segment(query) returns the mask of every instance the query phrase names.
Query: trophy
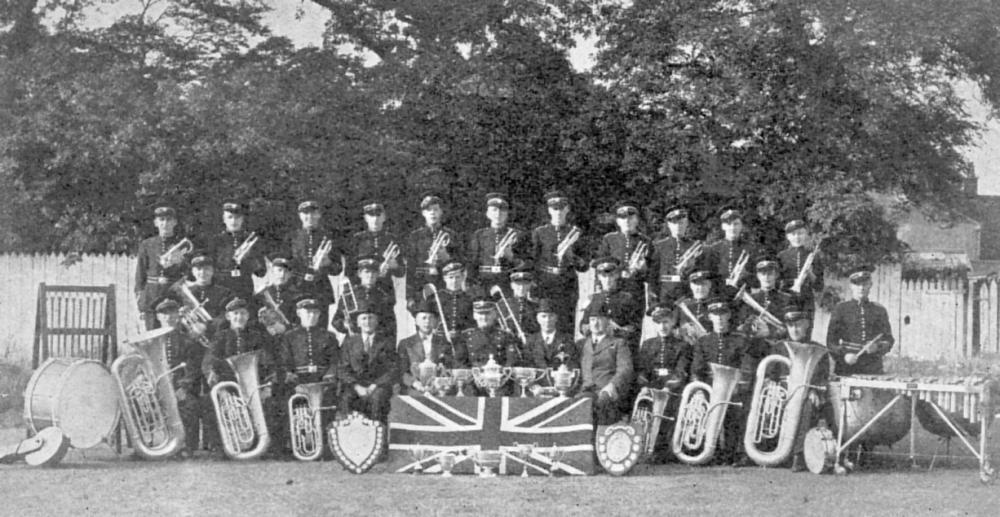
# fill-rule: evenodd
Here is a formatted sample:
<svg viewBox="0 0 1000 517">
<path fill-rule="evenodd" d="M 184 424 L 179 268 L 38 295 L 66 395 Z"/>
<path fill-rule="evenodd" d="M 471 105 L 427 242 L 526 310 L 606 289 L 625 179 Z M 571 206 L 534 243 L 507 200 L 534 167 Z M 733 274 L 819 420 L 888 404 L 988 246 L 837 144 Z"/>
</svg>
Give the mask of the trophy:
<svg viewBox="0 0 1000 517">
<path fill-rule="evenodd" d="M 503 456 L 502 452 L 495 450 L 477 450 L 470 453 L 471 458 L 478 468 L 480 478 L 491 478 L 496 476 L 492 469 L 499 467 Z"/>
<path fill-rule="evenodd" d="M 442 367 L 435 363 L 427 356 L 421 363 L 417 364 L 412 367 L 412 372 L 416 377 L 419 382 L 423 385 L 425 390 L 429 390 L 433 388 L 432 382 Z"/>
<path fill-rule="evenodd" d="M 460 397 L 464 397 L 463 389 L 465 384 L 472 379 L 472 371 L 469 369 L 461 369 L 457 368 L 450 371 L 452 379 L 457 387 L 457 392 L 456 396 Z"/>
<path fill-rule="evenodd" d="M 548 473 L 549 477 L 553 477 L 555 472 L 559 465 L 560 460 L 561 460 L 565 453 L 565 451 L 561 448 L 557 447 L 554 442 L 552 448 L 549 450 L 547 455 L 551 461 L 550 469 Z"/>
<path fill-rule="evenodd" d="M 521 444 L 514 442 L 518 455 L 524 462 L 522 466 L 522 472 L 521 477 L 528 477 L 527 468 L 530 463 L 530 459 L 534 448 L 537 447 L 537 444 Z"/>
<path fill-rule="evenodd" d="M 580 369 L 569 370 L 564 363 L 560 365 L 556 371 L 549 367 L 546 372 L 555 388 L 558 392 L 560 397 L 566 397 L 568 391 L 572 388 L 576 381 L 580 376 Z"/>
<path fill-rule="evenodd" d="M 438 396 L 445 396 L 451 387 L 455 385 L 455 380 L 453 377 L 445 375 L 445 376 L 434 377 L 432 380 L 433 389 Z"/>
<path fill-rule="evenodd" d="M 441 477 L 452 477 L 452 471 L 456 463 L 456 455 L 451 452 L 444 452 L 437 458 L 442 471 Z"/>
<path fill-rule="evenodd" d="M 545 377 L 547 371 L 528 367 L 515 367 L 511 369 L 512 376 L 522 388 L 522 392 L 521 397 L 526 397 L 527 388 L 531 385 Z"/>
<path fill-rule="evenodd" d="M 496 361 L 491 353 L 487 362 L 483 367 L 472 367 L 472 376 L 477 386 L 488 390 L 490 397 L 496 397 L 496 393 L 499 388 L 511 378 L 511 367 L 501 367 Z"/>
<path fill-rule="evenodd" d="M 433 453 L 433 451 L 429 451 L 421 447 L 419 443 L 409 451 L 416 464 L 413 468 L 413 473 L 414 475 L 422 473 L 423 469 L 423 462 L 429 457 L 429 453 Z"/>
</svg>

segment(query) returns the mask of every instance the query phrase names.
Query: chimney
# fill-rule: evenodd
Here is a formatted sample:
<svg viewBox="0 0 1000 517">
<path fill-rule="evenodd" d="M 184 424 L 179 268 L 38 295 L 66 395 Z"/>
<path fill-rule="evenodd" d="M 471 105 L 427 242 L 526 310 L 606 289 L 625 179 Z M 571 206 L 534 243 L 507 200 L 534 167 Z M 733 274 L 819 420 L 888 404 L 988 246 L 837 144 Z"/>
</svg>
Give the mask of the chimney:
<svg viewBox="0 0 1000 517">
<path fill-rule="evenodd" d="M 967 176 L 962 179 L 962 190 L 966 197 L 976 197 L 978 194 L 978 178 L 975 176 Z"/>
</svg>

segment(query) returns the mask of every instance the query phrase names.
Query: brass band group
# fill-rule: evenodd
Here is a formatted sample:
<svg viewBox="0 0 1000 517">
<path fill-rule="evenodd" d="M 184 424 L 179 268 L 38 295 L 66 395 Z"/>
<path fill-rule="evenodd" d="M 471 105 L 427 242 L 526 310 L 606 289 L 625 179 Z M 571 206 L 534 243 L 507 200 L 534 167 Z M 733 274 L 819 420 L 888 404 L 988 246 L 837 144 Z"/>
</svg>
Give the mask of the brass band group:
<svg viewBox="0 0 1000 517">
<path fill-rule="evenodd" d="M 652 238 L 639 231 L 639 206 L 623 201 L 612 208 L 618 230 L 591 237 L 569 222 L 571 199 L 557 190 L 544 195 L 549 220 L 529 232 L 509 225 L 510 205 L 503 194 L 488 194 L 485 201 L 486 226 L 465 236 L 444 225 L 445 201 L 431 194 L 417 200 L 424 222 L 404 236 L 387 232 L 384 204 L 371 200 L 356 209 L 364 227 L 354 234 L 325 226 L 323 207 L 312 199 L 298 204 L 299 228 L 284 241 L 267 242 L 250 227 L 252 216 L 241 202 L 226 202 L 219 208 L 224 228 L 215 235 L 182 235 L 174 208 L 157 206 L 152 217 L 158 233 L 139 244 L 135 290 L 144 325 L 163 351 L 145 351 L 162 369 L 141 375 L 137 364 L 113 367 L 122 387 L 131 439 L 147 457 L 176 453 L 185 458 L 201 448 L 238 458 L 272 455 L 314 459 L 322 452 L 322 426 L 355 411 L 385 424 L 393 394 L 590 397 L 595 426 L 643 424 L 650 461 L 800 466 L 804 434 L 822 420 L 834 423 L 823 389 L 830 377 L 882 373 L 882 357 L 894 344 L 886 309 L 868 299 L 872 269 L 862 266 L 849 275 L 853 298 L 834 307 L 824 345 L 812 341 L 814 299 L 823 286 L 823 261 L 805 220 L 791 220 L 784 226 L 787 248 L 770 250 L 749 239 L 739 209 L 719 210 L 722 238 L 712 243 L 689 238 L 690 210 L 680 205 L 666 211 L 664 235 Z M 433 382 L 426 372 L 459 372 L 496 366 L 538 373 L 518 389 L 516 379 L 493 386 Z M 164 444 L 149 412 L 156 404 L 176 404 L 180 422 L 154 422 L 160 426 L 184 427 L 184 442 Z M 168 378 L 175 400 L 150 393 L 149 375 Z M 592 269 L 596 278 L 593 295 L 581 300 L 580 274 Z M 400 328 L 416 328 L 412 335 L 397 335 Z M 396 311 L 397 300 L 405 300 L 406 313 Z"/>
</svg>

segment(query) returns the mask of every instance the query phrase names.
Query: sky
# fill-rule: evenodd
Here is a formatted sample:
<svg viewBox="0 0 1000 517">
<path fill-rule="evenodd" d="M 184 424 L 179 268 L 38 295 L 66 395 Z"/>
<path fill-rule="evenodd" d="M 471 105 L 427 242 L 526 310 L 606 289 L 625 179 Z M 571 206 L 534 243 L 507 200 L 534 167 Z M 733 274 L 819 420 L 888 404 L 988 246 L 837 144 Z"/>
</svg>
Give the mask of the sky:
<svg viewBox="0 0 1000 517">
<path fill-rule="evenodd" d="M 966 83 L 957 86 L 966 102 L 966 109 L 971 119 L 985 128 L 971 146 L 962 150 L 973 164 L 979 180 L 979 193 L 986 195 L 1000 195 L 1000 120 L 991 118 L 987 106 L 979 100 L 978 90 L 974 85 Z M 275 34 L 288 37 L 299 47 L 321 45 L 324 27 L 329 15 L 328 11 L 307 0 L 267 0 L 273 10 L 265 16 L 265 23 Z M 139 0 L 120 0 L 98 7 L 96 12 L 87 17 L 95 25 L 109 24 L 119 15 L 137 12 L 140 4 Z M 577 70 L 586 70 L 593 64 L 594 41 L 581 40 L 569 54 L 569 60 Z"/>
</svg>

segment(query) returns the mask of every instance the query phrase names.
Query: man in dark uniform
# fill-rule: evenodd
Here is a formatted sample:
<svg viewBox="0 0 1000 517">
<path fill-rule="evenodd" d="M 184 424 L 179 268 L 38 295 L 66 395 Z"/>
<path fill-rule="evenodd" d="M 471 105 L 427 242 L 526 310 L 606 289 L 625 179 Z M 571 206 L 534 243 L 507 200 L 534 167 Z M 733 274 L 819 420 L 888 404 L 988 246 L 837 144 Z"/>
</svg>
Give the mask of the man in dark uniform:
<svg viewBox="0 0 1000 517">
<path fill-rule="evenodd" d="M 219 443 L 215 422 L 214 408 L 208 395 L 203 390 L 204 379 L 200 369 L 205 351 L 203 346 L 180 327 L 180 304 L 170 298 L 165 298 L 155 305 L 155 314 L 160 327 L 176 329 L 166 337 L 165 358 L 168 368 L 175 368 L 183 363 L 185 365 L 172 374 L 173 385 L 178 403 L 178 409 L 185 431 L 186 447 L 180 452 L 181 458 L 190 458 L 199 445 L 200 423 L 205 425 L 206 447 L 217 447 Z"/>
<path fill-rule="evenodd" d="M 319 204 L 312 200 L 305 200 L 298 205 L 298 215 L 302 226 L 292 234 L 288 245 L 295 271 L 302 276 L 299 286 L 303 291 L 312 295 L 320 305 L 322 312 L 321 317 L 324 322 L 327 308 L 332 299 L 332 289 L 327 277 L 340 274 L 342 267 L 342 252 L 334 242 L 331 233 L 322 226 L 322 214 Z"/>
<path fill-rule="evenodd" d="M 498 316 L 495 302 L 488 300 L 478 300 L 473 303 L 474 318 L 476 322 L 476 327 L 467 329 L 460 333 L 460 345 L 467 350 L 469 358 L 469 364 L 474 367 L 481 367 L 487 363 L 491 356 L 497 364 L 504 366 L 530 366 L 530 358 L 523 349 L 520 342 L 511 334 L 501 329 L 497 323 Z M 498 392 L 502 395 L 511 393 L 509 384 Z M 474 392 L 481 396 L 486 395 L 486 390 L 478 390 Z"/>
<path fill-rule="evenodd" d="M 636 299 L 640 300 L 639 313 L 645 312 L 646 297 L 650 275 L 649 261 L 653 254 L 653 245 L 651 239 L 644 234 L 638 231 L 639 221 L 639 212 L 636 204 L 629 202 L 619 202 L 614 209 L 618 230 L 604 235 L 596 253 L 595 257 L 612 257 L 619 261 L 621 268 L 622 288 L 632 294 Z"/>
<path fill-rule="evenodd" d="M 177 221 L 175 209 L 161 205 L 154 210 L 154 221 L 158 234 L 142 241 L 137 249 L 137 263 L 134 288 L 139 311 L 146 330 L 152 330 L 158 327 L 155 305 L 168 291 L 170 287 L 184 276 L 186 254 L 191 252 L 192 245 L 187 245 L 186 252 L 176 252 L 169 255 L 167 253 L 183 239 L 176 233 Z"/>
<path fill-rule="evenodd" d="M 425 284 L 432 283 L 439 288 L 442 287 L 441 273 L 440 268 L 452 260 L 461 260 L 462 243 L 458 233 L 442 224 L 443 216 L 442 199 L 433 195 L 427 195 L 421 201 L 420 206 L 425 225 L 413 231 L 407 236 L 404 253 L 407 270 L 407 305 L 412 305 L 418 300 Z"/>
<path fill-rule="evenodd" d="M 492 286 L 506 284 L 510 270 L 521 262 L 529 241 L 525 238 L 525 232 L 508 226 L 509 205 L 504 196 L 498 193 L 489 193 L 487 197 L 486 217 L 490 220 L 489 226 L 475 231 L 470 239 L 468 249 L 469 281 L 483 293 L 489 292 Z"/>
<path fill-rule="evenodd" d="M 290 260 L 285 257 L 275 257 L 271 263 L 270 283 L 254 296 L 259 308 L 257 314 L 258 320 L 272 336 L 279 336 L 290 329 L 293 325 L 297 324 L 297 317 L 295 313 L 295 303 L 305 294 L 299 289 L 293 273 Z"/>
<path fill-rule="evenodd" d="M 686 294 L 686 276 L 696 264 L 701 255 L 697 250 L 702 249 L 701 243 L 688 237 L 690 224 L 688 209 L 679 206 L 669 209 L 666 215 L 666 222 L 670 235 L 654 242 L 654 249 L 651 268 L 655 276 L 654 280 L 658 286 L 656 291 L 661 299 L 679 299 Z"/>
<path fill-rule="evenodd" d="M 621 264 L 616 258 L 607 256 L 593 260 L 592 266 L 596 273 L 601 290 L 592 296 L 590 304 L 605 307 L 611 322 L 612 334 L 617 337 L 623 338 L 630 349 L 630 353 L 638 348 L 642 325 L 643 309 L 641 297 L 624 288 L 620 277 L 621 271 Z"/>
<path fill-rule="evenodd" d="M 289 386 L 335 380 L 339 361 L 339 349 L 336 336 L 320 325 L 321 309 L 319 302 L 312 298 L 306 298 L 296 302 L 296 311 L 300 325 L 282 335 L 280 368 L 286 373 L 284 381 Z M 323 406 L 332 405 L 336 399 L 334 389 L 324 389 Z"/>
<path fill-rule="evenodd" d="M 723 239 L 709 246 L 706 259 L 716 277 L 722 282 L 733 287 L 738 287 L 750 278 L 749 269 L 757 253 L 756 248 L 746 237 L 741 213 L 737 209 L 726 208 L 720 215 L 721 225 L 724 235 Z M 734 270 L 742 257 L 746 257 L 745 266 L 740 274 L 734 276 Z"/>
<path fill-rule="evenodd" d="M 212 258 L 205 252 L 197 251 L 192 254 L 190 265 L 190 276 L 179 280 L 171 288 L 171 296 L 181 301 L 186 311 L 198 314 L 194 319 L 196 328 L 192 329 L 196 335 L 204 335 L 210 339 L 214 333 L 225 321 L 225 306 L 233 297 L 232 292 L 215 281 L 215 270 Z"/>
<path fill-rule="evenodd" d="M 696 380 L 713 383 L 710 362 L 741 370 L 741 375 L 731 401 L 742 405 L 728 406 L 724 422 L 724 443 L 721 443 L 716 456 L 721 463 L 728 463 L 738 466 L 751 465 L 742 446 L 747 411 L 752 393 L 753 379 L 757 362 L 766 355 L 769 350 L 763 343 L 734 332 L 730 322 L 732 309 L 728 300 L 716 298 L 709 303 L 709 311 L 712 324 L 712 331 L 698 340 L 693 350 L 691 368 L 691 375 Z"/>
<path fill-rule="evenodd" d="M 755 264 L 756 275 L 759 287 L 754 289 L 750 296 L 761 307 L 777 319 L 785 312 L 786 307 L 791 303 L 791 295 L 778 290 L 778 262 L 771 258 L 763 258 Z M 745 334 L 767 339 L 781 339 L 786 336 L 784 326 L 780 328 L 766 322 L 757 311 L 748 305 L 744 304 L 737 320 L 742 322 L 736 329 Z"/>
<path fill-rule="evenodd" d="M 688 283 L 691 295 L 677 302 L 677 306 L 680 311 L 681 328 L 679 333 L 688 343 L 693 344 L 700 338 L 708 333 L 711 328 L 711 322 L 709 318 L 708 303 L 712 296 L 714 279 L 711 272 L 707 270 L 695 270 L 688 275 Z"/>
<path fill-rule="evenodd" d="M 246 229 L 245 225 L 246 211 L 244 206 L 235 202 L 225 202 L 223 206 L 223 215 L 224 231 L 209 238 L 204 244 L 205 249 L 214 262 L 216 268 L 215 281 L 220 285 L 227 288 L 235 295 L 248 302 L 252 301 L 254 290 L 253 275 L 263 277 L 266 272 L 266 265 L 263 256 L 264 245 L 256 234 Z M 251 316 L 255 316 L 256 312 L 253 307 L 249 307 Z"/>
<path fill-rule="evenodd" d="M 567 219 L 570 208 L 568 199 L 561 191 L 552 191 L 545 195 L 548 213 L 550 218 L 549 223 L 535 228 L 532 233 L 530 257 L 537 272 L 538 291 L 540 295 L 553 301 L 557 313 L 558 323 L 562 331 L 572 334 L 579 291 L 577 273 L 585 271 L 588 266 L 588 258 L 582 254 L 585 247 L 581 241 L 582 233 L 578 227 L 568 224 Z"/>
<path fill-rule="evenodd" d="M 642 342 L 634 367 L 637 379 L 637 388 L 666 389 L 671 392 L 669 401 L 663 414 L 671 417 L 677 414 L 682 387 L 686 382 L 691 359 L 692 347 L 677 335 L 678 310 L 666 299 L 661 299 L 660 303 L 651 308 L 649 314 L 656 327 L 656 335 Z M 662 463 L 670 458 L 670 444 L 673 431 L 672 421 L 662 421 L 654 448 L 653 461 Z"/>
<path fill-rule="evenodd" d="M 532 359 L 536 368 L 548 368 L 557 369 L 564 364 L 568 369 L 580 368 L 579 352 L 574 341 L 572 333 L 562 330 L 558 322 L 559 315 L 554 301 L 547 299 L 539 299 L 536 310 L 536 319 L 538 326 L 538 331 L 529 335 L 526 348 Z"/>
<path fill-rule="evenodd" d="M 593 399 L 594 425 L 610 425 L 620 420 L 630 409 L 629 389 L 633 378 L 633 370 L 632 355 L 626 342 L 621 337 L 614 337 L 611 331 L 611 319 L 607 306 L 592 302 L 585 312 L 591 334 L 577 343 L 581 359 L 581 388 L 580 395 Z"/>
<path fill-rule="evenodd" d="M 536 319 L 537 303 L 532 296 L 532 289 L 534 278 L 530 270 L 526 268 L 512 272 L 509 276 L 511 293 L 509 300 L 513 318 L 517 321 L 524 334 L 525 339 L 531 334 L 537 332 L 537 323 Z"/>
<path fill-rule="evenodd" d="M 473 312 L 473 299 L 471 295 L 461 289 L 462 282 L 465 269 L 462 263 L 457 261 L 451 261 L 441 269 L 444 280 L 444 288 L 438 290 L 438 296 L 444 316 L 444 323 L 438 330 L 443 333 L 446 327 L 449 335 L 445 336 L 452 343 L 456 342 L 459 332 L 474 325 Z M 433 303 L 437 303 L 432 296 L 428 300 Z"/>
<path fill-rule="evenodd" d="M 837 375 L 873 374 L 883 374 L 883 356 L 891 350 L 894 340 L 887 312 L 884 307 L 867 299 L 872 286 L 871 273 L 875 270 L 869 266 L 862 266 L 853 270 L 849 276 L 852 299 L 838 304 L 832 312 L 828 326 L 826 343 L 835 361 L 835 371 Z"/>
<path fill-rule="evenodd" d="M 378 316 L 374 307 L 361 304 L 355 315 L 358 331 L 355 335 L 346 337 L 342 345 L 341 357 L 338 372 L 338 377 L 341 387 L 340 411 L 343 415 L 352 410 L 359 411 L 368 418 L 387 424 L 387 420 L 393 388 L 399 381 L 398 358 L 396 351 L 395 337 L 384 334 L 378 330 Z"/>
<path fill-rule="evenodd" d="M 380 203 L 375 201 L 366 201 L 362 208 L 366 229 L 353 234 L 349 251 L 348 264 L 350 276 L 354 276 L 356 272 L 353 267 L 360 258 L 374 256 L 379 257 L 377 286 L 384 292 L 395 296 L 395 290 L 393 278 L 401 278 L 407 273 L 403 263 L 402 248 L 403 242 L 384 228 L 386 219 L 384 206 Z M 384 329 L 391 329 L 390 322 L 380 319 L 380 326 Z M 390 253 L 395 249 L 395 256 L 391 258 Z"/>
<path fill-rule="evenodd" d="M 783 290 L 791 291 L 796 279 L 805 266 L 807 258 L 819 244 L 810 245 L 811 236 L 807 225 L 804 220 L 797 219 L 789 222 L 785 225 L 786 238 L 789 244 L 787 248 L 778 254 L 780 265 L 780 280 L 779 284 Z M 816 294 L 822 291 L 824 286 L 824 267 L 822 258 L 818 253 L 814 258 L 798 294 L 802 298 L 805 309 L 813 306 Z"/>
<path fill-rule="evenodd" d="M 436 364 L 442 365 L 447 368 L 461 368 L 468 367 L 468 355 L 463 343 L 459 342 L 454 348 L 445 338 L 435 331 L 438 326 L 438 318 L 437 309 L 431 300 L 422 300 L 415 305 L 413 312 L 416 329 L 416 333 L 401 340 L 398 346 L 399 368 L 402 373 L 402 382 L 405 389 L 412 389 L 418 392 L 425 392 L 429 387 L 422 384 L 416 375 L 418 365 L 428 358 Z"/>
<path fill-rule="evenodd" d="M 391 338 L 395 343 L 396 335 L 396 322 L 394 310 L 395 297 L 378 287 L 377 278 L 380 261 L 377 256 L 360 257 L 355 267 L 358 278 L 358 283 L 352 283 L 352 290 L 354 294 L 354 302 L 358 307 L 367 306 L 369 310 L 374 311 L 378 319 L 380 336 Z M 344 334 L 353 334 L 359 330 L 353 326 L 348 333 L 346 325 L 355 320 L 355 314 L 347 314 L 345 304 L 342 300 L 334 317 L 333 325 L 340 332 Z"/>
</svg>

